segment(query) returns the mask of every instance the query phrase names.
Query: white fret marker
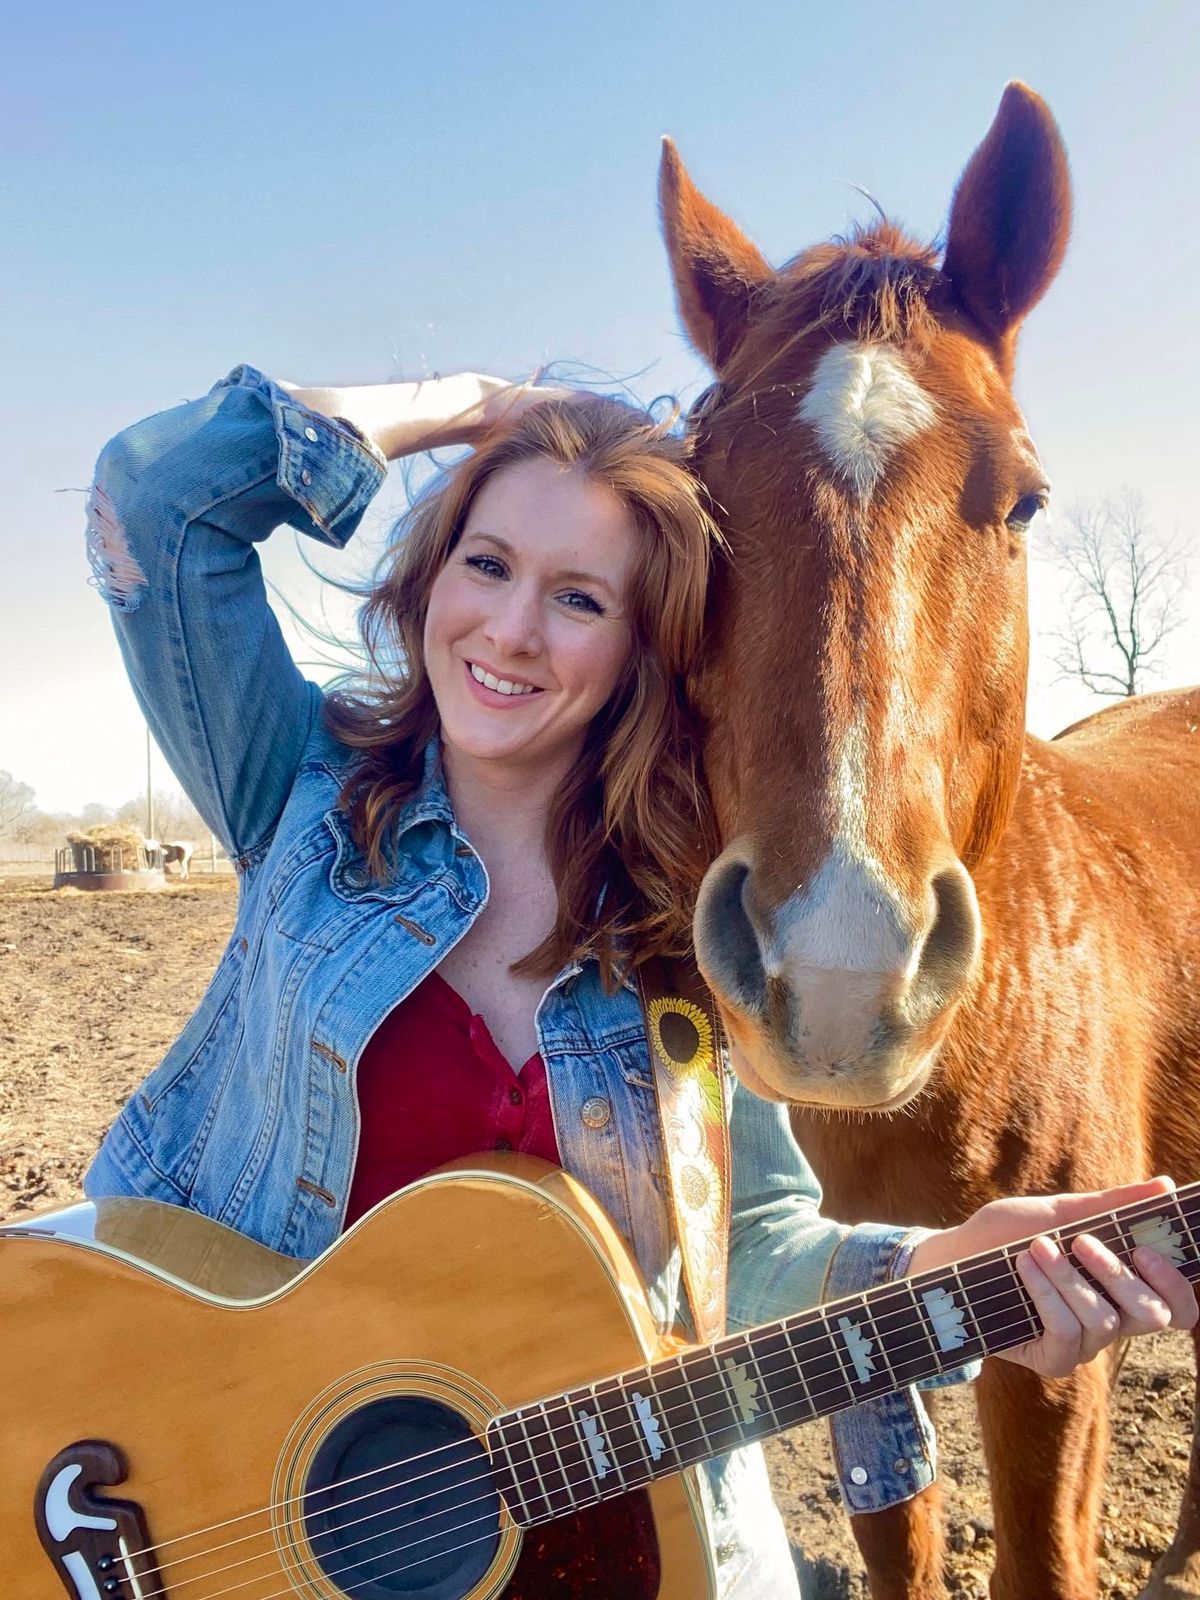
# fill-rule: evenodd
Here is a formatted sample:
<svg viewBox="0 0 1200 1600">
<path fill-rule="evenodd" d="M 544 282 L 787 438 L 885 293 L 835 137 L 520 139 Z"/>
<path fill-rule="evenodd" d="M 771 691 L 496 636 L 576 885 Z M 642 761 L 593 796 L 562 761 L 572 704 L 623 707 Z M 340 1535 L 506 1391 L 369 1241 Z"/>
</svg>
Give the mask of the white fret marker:
<svg viewBox="0 0 1200 1600">
<path fill-rule="evenodd" d="M 925 1305 L 939 1348 L 944 1352 L 956 1350 L 968 1341 L 964 1326 L 964 1311 L 957 1306 L 953 1295 L 941 1285 L 922 1293 L 921 1298 Z"/>
<path fill-rule="evenodd" d="M 757 1397 L 760 1385 L 757 1380 L 749 1375 L 744 1364 L 737 1362 L 733 1357 L 725 1357 L 724 1365 L 742 1422 L 749 1425 L 761 1409 Z"/>
<path fill-rule="evenodd" d="M 841 1317 L 838 1321 L 838 1326 L 843 1336 L 849 1356 L 859 1382 L 863 1384 L 868 1383 L 875 1369 L 870 1353 L 874 1345 L 848 1317 Z"/>
<path fill-rule="evenodd" d="M 591 1458 L 594 1471 L 598 1480 L 603 1480 L 612 1464 L 604 1449 L 605 1441 L 597 1419 L 588 1411 L 581 1409 L 576 1414 L 581 1424 Z"/>
<path fill-rule="evenodd" d="M 651 1400 L 635 1390 L 631 1397 L 634 1403 L 634 1410 L 643 1432 L 647 1449 L 653 1461 L 657 1461 L 666 1452 L 661 1437 L 661 1424 L 653 1414 Z"/>
<path fill-rule="evenodd" d="M 1129 1233 L 1135 1244 L 1156 1250 L 1177 1266 L 1183 1265 L 1187 1258 L 1182 1235 L 1167 1216 L 1159 1215 L 1130 1226 Z"/>
</svg>

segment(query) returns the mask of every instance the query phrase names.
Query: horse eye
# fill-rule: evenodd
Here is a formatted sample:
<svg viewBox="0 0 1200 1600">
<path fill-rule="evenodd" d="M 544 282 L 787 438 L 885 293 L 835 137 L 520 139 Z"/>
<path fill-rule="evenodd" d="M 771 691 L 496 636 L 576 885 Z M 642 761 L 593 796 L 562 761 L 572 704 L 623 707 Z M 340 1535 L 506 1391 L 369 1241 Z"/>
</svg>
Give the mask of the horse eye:
<svg viewBox="0 0 1200 1600">
<path fill-rule="evenodd" d="M 1043 491 L 1037 493 L 1026 495 L 1013 507 L 1006 519 L 1006 526 L 1016 530 L 1024 530 L 1029 526 L 1039 512 L 1044 509 L 1048 501 L 1048 495 Z"/>
</svg>

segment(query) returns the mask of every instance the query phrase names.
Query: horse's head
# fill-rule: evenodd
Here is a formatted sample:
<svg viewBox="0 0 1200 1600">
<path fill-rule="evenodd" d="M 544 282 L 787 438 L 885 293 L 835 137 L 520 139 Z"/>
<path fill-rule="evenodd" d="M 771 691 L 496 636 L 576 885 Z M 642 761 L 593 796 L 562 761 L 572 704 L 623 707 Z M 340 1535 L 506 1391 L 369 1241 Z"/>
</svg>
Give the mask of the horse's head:
<svg viewBox="0 0 1200 1600">
<path fill-rule="evenodd" d="M 885 222 L 843 243 L 817 246 L 776 272 L 730 221 L 695 190 L 672 146 L 664 150 L 660 203 L 683 319 L 718 381 L 694 420 L 696 467 L 711 489 L 729 544 L 715 578 L 706 650 L 694 687 L 706 723 L 705 762 L 726 848 L 705 879 L 694 928 L 700 964 L 720 1003 L 747 1082 L 780 1099 L 875 1111 L 899 1106 L 925 1084 L 950 1020 L 977 973 L 982 932 L 971 873 L 1005 826 L 1018 782 L 1024 731 L 1027 642 L 1024 529 L 1047 497 L 1046 479 L 1010 389 L 1016 331 L 1058 270 L 1070 225 L 1066 155 L 1048 110 L 1027 88 L 1013 84 L 958 186 L 942 260 Z"/>
</svg>

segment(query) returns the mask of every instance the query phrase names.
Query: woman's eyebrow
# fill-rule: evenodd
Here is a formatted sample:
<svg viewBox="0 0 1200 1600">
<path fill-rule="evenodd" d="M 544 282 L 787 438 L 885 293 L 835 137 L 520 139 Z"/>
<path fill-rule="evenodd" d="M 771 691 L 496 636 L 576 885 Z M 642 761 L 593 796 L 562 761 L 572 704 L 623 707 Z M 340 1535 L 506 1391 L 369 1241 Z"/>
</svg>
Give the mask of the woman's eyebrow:
<svg viewBox="0 0 1200 1600">
<path fill-rule="evenodd" d="M 616 592 L 611 583 L 600 575 L 586 569 L 564 568 L 555 570 L 552 576 L 557 581 L 583 582 L 603 589 L 609 594 L 615 596 Z M 501 536 L 478 529 L 471 529 L 462 537 L 479 539 L 493 546 L 502 553 L 511 557 L 514 553 L 512 545 Z"/>
</svg>

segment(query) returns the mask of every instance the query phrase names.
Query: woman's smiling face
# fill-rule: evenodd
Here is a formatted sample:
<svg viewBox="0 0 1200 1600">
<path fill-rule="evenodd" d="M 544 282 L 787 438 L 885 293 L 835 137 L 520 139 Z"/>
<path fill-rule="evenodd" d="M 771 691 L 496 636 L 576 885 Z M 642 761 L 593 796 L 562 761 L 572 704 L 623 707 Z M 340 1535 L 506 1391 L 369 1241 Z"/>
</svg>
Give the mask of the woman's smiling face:
<svg viewBox="0 0 1200 1600">
<path fill-rule="evenodd" d="M 546 458 L 537 457 L 500 469 L 484 484 L 472 503 L 462 534 L 432 586 L 424 630 L 424 657 L 447 751 L 516 768 L 568 767 L 578 754 L 588 725 L 613 695 L 633 650 L 627 600 L 638 534 L 627 508 L 610 489 Z"/>
</svg>

